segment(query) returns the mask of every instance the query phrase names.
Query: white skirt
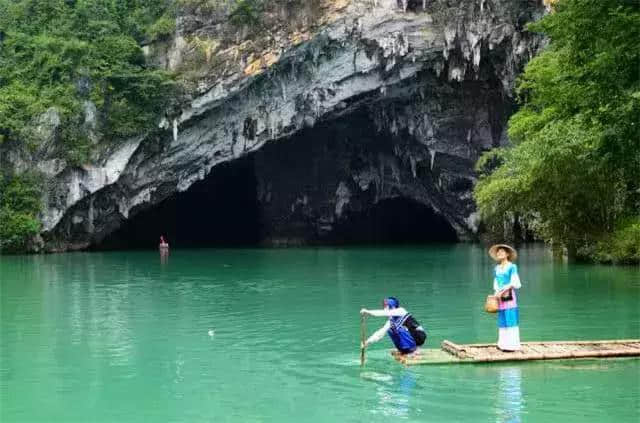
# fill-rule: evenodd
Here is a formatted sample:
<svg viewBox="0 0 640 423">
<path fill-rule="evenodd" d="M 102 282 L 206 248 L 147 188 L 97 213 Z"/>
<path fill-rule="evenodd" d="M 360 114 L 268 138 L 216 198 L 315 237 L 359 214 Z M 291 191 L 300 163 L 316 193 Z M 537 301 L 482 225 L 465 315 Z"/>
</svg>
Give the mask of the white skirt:
<svg viewBox="0 0 640 423">
<path fill-rule="evenodd" d="M 518 326 L 514 326 L 516 327 L 499 328 L 499 335 L 497 344 L 499 349 L 506 350 L 517 351 L 521 349 L 520 341 L 519 328 Z"/>
</svg>

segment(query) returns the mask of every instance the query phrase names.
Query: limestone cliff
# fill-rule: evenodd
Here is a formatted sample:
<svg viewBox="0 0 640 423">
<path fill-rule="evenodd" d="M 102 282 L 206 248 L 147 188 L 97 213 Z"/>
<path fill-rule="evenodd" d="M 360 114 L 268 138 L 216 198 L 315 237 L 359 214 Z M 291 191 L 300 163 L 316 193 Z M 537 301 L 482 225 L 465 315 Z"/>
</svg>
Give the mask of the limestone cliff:
<svg viewBox="0 0 640 423">
<path fill-rule="evenodd" d="M 323 240 L 347 215 L 360 212 L 387 198 L 405 197 L 433 208 L 454 228 L 460 239 L 474 239 L 478 228 L 471 193 L 474 180 L 473 166 L 480 152 L 506 142 L 505 123 L 514 107 L 513 90 L 515 78 L 539 47 L 540 39 L 523 28 L 545 11 L 542 2 L 503 0 L 366 0 L 328 0 L 311 2 L 305 9 L 291 10 L 281 5 L 268 10 L 264 28 L 257 32 L 242 24 L 232 32 L 223 13 L 197 6 L 181 9 L 174 38 L 144 46 L 149 61 L 180 73 L 185 89 L 175 108 L 158 117 L 158 130 L 110 145 L 97 147 L 91 163 L 74 168 L 47 153 L 47 142 L 35 152 L 5 150 L 3 160 L 19 168 L 34 166 L 47 176 L 40 248 L 51 251 L 85 248 L 100 242 L 128 219 L 206 177 L 214 166 L 254 153 L 259 201 L 264 213 L 268 239 Z M 41 120 L 41 135 L 55 142 L 55 110 Z M 92 131 L 92 107 L 86 104 L 85 130 Z M 282 155 L 287 155 L 302 166 L 283 166 Z M 290 230 L 303 218 L 307 229 L 302 232 Z M 265 150 L 265 144 L 282 139 Z"/>
</svg>

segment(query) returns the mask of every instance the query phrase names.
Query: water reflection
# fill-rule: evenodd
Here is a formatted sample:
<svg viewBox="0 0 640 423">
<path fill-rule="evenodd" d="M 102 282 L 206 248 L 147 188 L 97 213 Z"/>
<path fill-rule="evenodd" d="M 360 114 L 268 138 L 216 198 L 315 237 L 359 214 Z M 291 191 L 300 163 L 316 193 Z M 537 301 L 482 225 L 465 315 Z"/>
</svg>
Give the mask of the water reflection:
<svg viewBox="0 0 640 423">
<path fill-rule="evenodd" d="M 521 371 L 520 367 L 500 367 L 499 370 L 497 384 L 498 391 L 496 407 L 496 422 L 501 422 L 517 423 L 521 422 L 521 414 L 523 407 L 523 402 L 521 386 Z"/>
<path fill-rule="evenodd" d="M 363 378 L 374 381 L 379 384 L 376 390 L 378 400 L 376 406 L 373 411 L 374 414 L 380 414 L 384 416 L 407 418 L 410 416 L 410 401 L 416 386 L 416 382 L 415 375 L 410 371 L 405 369 L 398 374 L 393 376 L 381 373 L 369 372 L 362 374 Z"/>
<path fill-rule="evenodd" d="M 161 248 L 159 249 L 160 257 L 160 261 L 162 265 L 166 264 L 168 263 L 169 253 L 169 249 L 167 248 Z"/>
</svg>

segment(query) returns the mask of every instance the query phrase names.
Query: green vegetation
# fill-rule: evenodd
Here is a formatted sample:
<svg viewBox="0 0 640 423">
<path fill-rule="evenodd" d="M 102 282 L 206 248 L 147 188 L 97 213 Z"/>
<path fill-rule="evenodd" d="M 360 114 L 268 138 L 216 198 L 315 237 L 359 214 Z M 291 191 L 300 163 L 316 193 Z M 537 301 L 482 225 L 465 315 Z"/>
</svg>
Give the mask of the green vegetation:
<svg viewBox="0 0 640 423">
<path fill-rule="evenodd" d="M 177 3 L 180 8 L 189 9 L 197 9 L 203 13 L 210 13 L 220 9 L 230 4 L 234 4 L 234 0 L 177 0 Z"/>
<path fill-rule="evenodd" d="M 235 5 L 233 10 L 230 15 L 230 22 L 233 24 L 238 26 L 243 25 L 258 25 L 260 22 L 260 16 L 263 6 L 260 0 L 239 0 Z"/>
<path fill-rule="evenodd" d="M 589 253 L 602 262 L 627 263 L 627 264 L 640 263 L 640 218 L 636 217 L 635 219 L 631 219 L 627 222 L 623 222 L 617 230 L 611 236 L 606 238 L 598 243 L 594 251 Z"/>
<path fill-rule="evenodd" d="M 561 0 L 554 4 L 556 10 L 528 28 L 542 33 L 552 40 L 547 49 L 529 63 L 519 80 L 517 92 L 523 106 L 509 121 L 509 135 L 515 146 L 491 151 L 480 159 L 478 166 L 481 176 L 475 190 L 475 197 L 481 214 L 490 223 L 502 220 L 507 216 L 521 215 L 541 238 L 567 250 L 571 256 L 592 260 L 622 262 L 639 262 L 640 226 L 640 90 L 640 7 L 636 1 L 614 0 Z"/>
<path fill-rule="evenodd" d="M 196 11 L 201 14 L 214 13 L 226 14 L 231 24 L 235 26 L 250 25 L 260 25 L 262 22 L 263 13 L 269 2 L 265 0 L 177 0 L 177 6 L 182 9 Z M 275 0 L 270 3 L 275 3 L 283 0 Z"/>
<path fill-rule="evenodd" d="M 149 37 L 153 40 L 159 40 L 169 38 L 175 31 L 175 17 L 163 15 L 155 22 L 150 26 L 147 32 Z"/>
<path fill-rule="evenodd" d="M 41 209 L 39 183 L 39 178 L 33 175 L 6 175 L 0 174 L 0 252 L 15 252 L 24 250 L 29 240 L 39 232 L 40 224 L 37 216 Z"/>
<path fill-rule="evenodd" d="M 167 73 L 147 66 L 139 43 L 144 40 L 165 37 L 174 30 L 173 0 L 134 0 L 125 2 L 106 0 L 0 0 L 0 140 L 11 139 L 33 145 L 36 140 L 31 136 L 30 126 L 36 118 L 50 107 L 55 107 L 61 117 L 62 135 L 61 140 L 64 145 L 63 156 L 76 163 L 87 159 L 88 141 L 72 129 L 77 126 L 83 100 L 92 100 L 97 107 L 100 118 L 100 131 L 107 140 L 135 135 L 150 127 L 171 96 L 173 86 L 172 77 Z"/>
</svg>

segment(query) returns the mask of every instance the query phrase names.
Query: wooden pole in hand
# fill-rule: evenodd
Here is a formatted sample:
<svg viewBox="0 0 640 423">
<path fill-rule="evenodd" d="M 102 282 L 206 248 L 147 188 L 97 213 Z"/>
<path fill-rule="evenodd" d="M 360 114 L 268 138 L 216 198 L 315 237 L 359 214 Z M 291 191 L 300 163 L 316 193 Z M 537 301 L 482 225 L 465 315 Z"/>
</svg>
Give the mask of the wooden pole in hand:
<svg viewBox="0 0 640 423">
<path fill-rule="evenodd" d="M 361 317 L 360 327 L 361 331 L 361 341 L 360 360 L 361 366 L 363 366 L 365 362 L 365 345 L 364 345 L 366 338 L 366 316 L 363 314 Z"/>
</svg>

